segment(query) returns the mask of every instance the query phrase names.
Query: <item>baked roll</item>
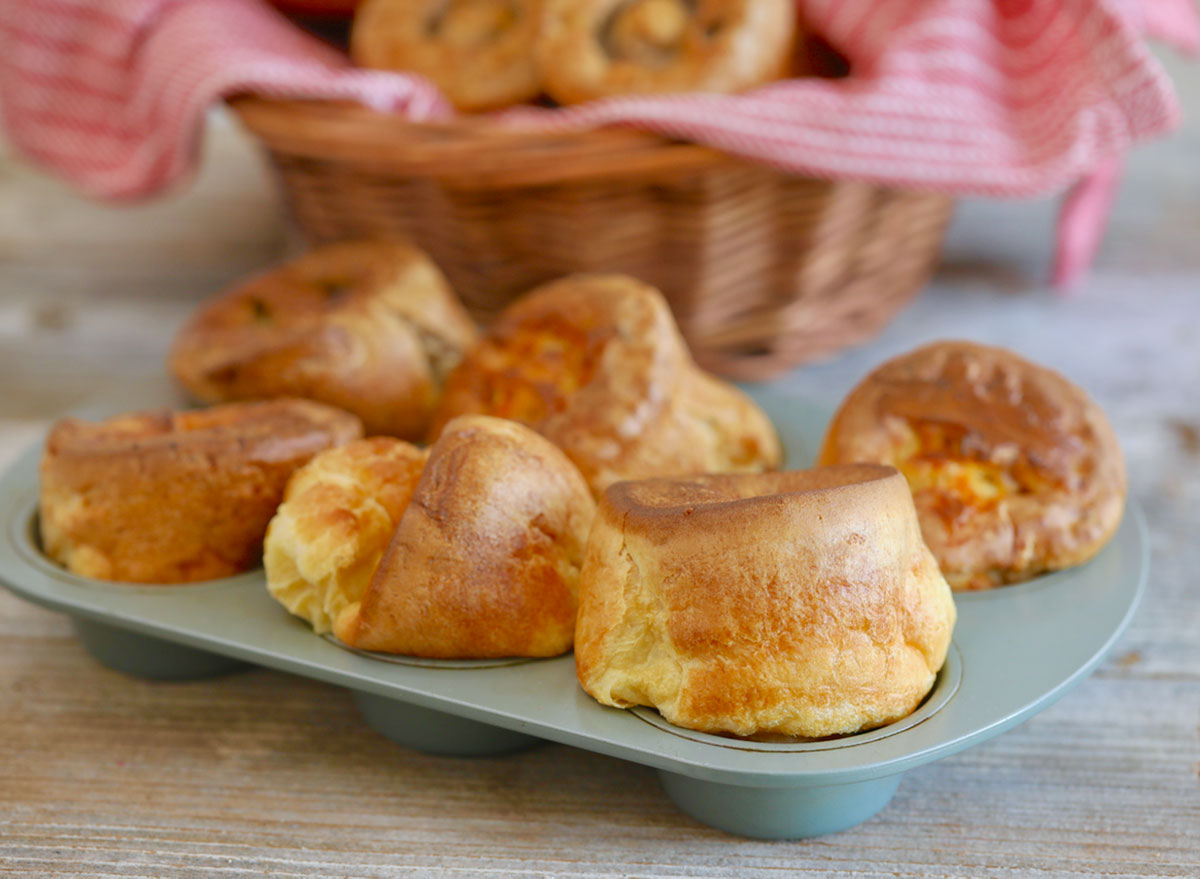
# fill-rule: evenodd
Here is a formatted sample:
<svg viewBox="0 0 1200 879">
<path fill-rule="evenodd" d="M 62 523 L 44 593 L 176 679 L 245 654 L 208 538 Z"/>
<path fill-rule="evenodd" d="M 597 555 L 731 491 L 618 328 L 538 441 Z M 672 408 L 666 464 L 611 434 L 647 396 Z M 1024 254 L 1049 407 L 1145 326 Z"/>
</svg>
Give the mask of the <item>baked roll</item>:
<svg viewBox="0 0 1200 879">
<path fill-rule="evenodd" d="M 545 21 L 537 47 L 538 68 L 545 91 L 560 104 L 572 104 L 615 95 L 682 92 L 737 92 L 786 76 L 796 37 L 796 15 L 792 0 L 556 0 L 546 0 Z"/>
<path fill-rule="evenodd" d="M 556 447 L 520 424 L 487 417 L 465 417 L 452 422 L 431 450 L 422 474 L 361 600 L 349 601 L 333 623 L 336 637 L 358 649 L 439 658 L 542 657 L 568 652 L 573 642 L 579 570 L 595 506 L 582 476 Z"/>
<path fill-rule="evenodd" d="M 575 654 L 579 681 L 586 691 L 606 706 L 654 706 L 670 723 L 707 733 L 815 737 L 854 733 L 890 723 L 911 713 L 928 693 L 947 653 L 956 614 L 951 594 L 921 536 L 906 481 L 891 467 L 863 465 L 769 474 L 708 475 L 685 479 L 617 483 L 604 494 L 589 540 L 581 577 Z"/>
<path fill-rule="evenodd" d="M 458 110 L 469 112 L 497 109 L 535 98 L 542 91 L 533 60 L 534 45 L 541 27 L 542 0 L 367 0 L 356 11 L 351 34 L 351 56 L 359 66 L 416 73 L 429 78 Z"/>
<path fill-rule="evenodd" d="M 207 403 L 288 396 L 311 398 L 359 415 L 367 432 L 417 440 L 425 434 L 444 379 L 477 335 L 475 327 L 435 265 L 417 248 L 397 242 L 356 242 L 326 245 L 239 284 L 202 307 L 177 335 L 170 356 L 171 371 L 194 397 Z"/>
<path fill-rule="evenodd" d="M 332 630 L 333 621 L 347 605 L 360 600 L 411 499 L 427 458 L 427 452 L 404 441 L 385 436 L 356 441 L 318 454 L 292 476 L 283 501 L 269 524 L 264 545 L 264 564 L 268 591 L 292 613 L 308 621 L 318 635 Z"/>
<path fill-rule="evenodd" d="M 661 294 L 652 287 L 622 275 L 574 275 L 539 287 L 508 307 L 449 377 L 434 423 L 434 435 L 448 420 L 465 413 L 489 414 L 528 424 L 564 451 L 597 493 L 616 480 L 691 473 L 774 469 L 780 464 L 781 450 L 774 428 L 763 412 L 739 390 L 701 371 L 694 363 Z"/>
<path fill-rule="evenodd" d="M 318 452 L 361 436 L 360 422 L 348 413 L 306 400 L 277 400 L 268 402 L 231 404 L 198 411 L 126 413 L 95 424 L 68 417 L 57 422 L 48 434 L 39 470 L 41 541 L 47 555 L 78 575 L 100 579 L 145 583 L 176 583 L 224 577 L 252 568 L 261 558 L 263 536 L 293 471 Z"/>
<path fill-rule="evenodd" d="M 957 341 L 934 343 L 888 361 L 868 375 L 845 399 L 828 429 L 819 458 L 823 464 L 870 461 L 894 465 L 908 478 L 926 539 L 951 586 L 957 589 L 981 589 L 1026 580 L 1038 574 L 1079 564 L 1095 555 L 1116 531 L 1122 517 L 1127 486 L 1123 455 L 1106 416 L 1084 391 L 1062 376 L 1004 349 Z"/>
</svg>

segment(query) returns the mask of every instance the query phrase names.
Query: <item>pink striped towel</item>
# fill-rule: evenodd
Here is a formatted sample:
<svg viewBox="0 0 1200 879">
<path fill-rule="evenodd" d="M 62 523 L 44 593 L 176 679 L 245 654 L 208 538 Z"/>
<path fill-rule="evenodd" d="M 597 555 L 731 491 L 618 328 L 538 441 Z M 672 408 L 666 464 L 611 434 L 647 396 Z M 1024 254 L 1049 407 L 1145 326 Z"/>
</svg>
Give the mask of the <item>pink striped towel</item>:
<svg viewBox="0 0 1200 879">
<path fill-rule="evenodd" d="M 710 145 L 750 159 L 801 174 L 965 194 L 1022 197 L 1070 189 L 1060 220 L 1056 282 L 1067 285 L 1084 273 L 1100 240 L 1123 154 L 1134 144 L 1169 131 L 1178 123 L 1178 105 L 1168 79 L 1143 42 L 1143 33 L 1195 52 L 1200 36 L 1193 0 L 800 0 L 808 23 L 849 57 L 855 74 L 847 80 L 790 79 L 738 96 L 696 95 L 616 98 L 559 110 L 524 108 L 497 114 L 502 124 L 554 129 L 625 125 Z M 343 55 L 303 33 L 259 0 L 6 0 L 0 7 L 0 108 L 9 138 L 24 154 L 97 198 L 129 198 L 155 194 L 185 174 L 196 162 L 195 148 L 206 107 L 225 95 L 249 92 L 278 97 L 351 99 L 420 121 L 452 112 L 428 82 L 414 76 L 353 69 Z"/>
</svg>

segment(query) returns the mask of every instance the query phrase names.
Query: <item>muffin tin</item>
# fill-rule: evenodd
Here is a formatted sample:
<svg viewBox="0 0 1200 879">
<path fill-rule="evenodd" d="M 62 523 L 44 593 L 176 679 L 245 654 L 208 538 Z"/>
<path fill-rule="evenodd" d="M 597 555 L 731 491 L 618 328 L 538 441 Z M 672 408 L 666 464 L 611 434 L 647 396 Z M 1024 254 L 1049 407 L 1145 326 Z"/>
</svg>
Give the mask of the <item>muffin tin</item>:
<svg viewBox="0 0 1200 879">
<path fill-rule="evenodd" d="M 867 819 L 888 804 L 904 772 L 996 736 L 1054 702 L 1095 668 L 1128 624 L 1145 586 L 1148 544 L 1142 515 L 1132 503 L 1116 536 L 1097 558 L 1084 566 L 990 592 L 956 595 L 959 617 L 948 659 L 931 693 L 913 715 L 885 728 L 847 737 L 807 742 L 759 742 L 708 735 L 671 726 L 650 709 L 619 710 L 598 705 L 577 686 L 571 656 L 545 660 L 458 662 L 372 656 L 315 635 L 267 595 L 261 570 L 222 580 L 175 586 L 136 586 L 95 581 L 71 575 L 40 553 L 36 521 L 36 492 L 40 443 L 23 454 L 0 480 L 0 579 L 15 593 L 35 603 L 70 615 L 85 649 L 106 666 L 140 677 L 180 680 L 213 676 L 255 663 L 351 688 L 366 722 L 391 740 L 434 754 L 485 755 L 513 752 L 549 739 L 655 767 L 667 793 L 683 811 L 705 823 L 736 834 L 764 838 L 798 838 L 838 831 Z M 776 423 L 792 468 L 810 463 L 829 414 L 798 399 L 762 390 L 751 392 Z M 75 413 L 89 417 L 180 402 L 162 381 L 129 387 Z"/>
</svg>

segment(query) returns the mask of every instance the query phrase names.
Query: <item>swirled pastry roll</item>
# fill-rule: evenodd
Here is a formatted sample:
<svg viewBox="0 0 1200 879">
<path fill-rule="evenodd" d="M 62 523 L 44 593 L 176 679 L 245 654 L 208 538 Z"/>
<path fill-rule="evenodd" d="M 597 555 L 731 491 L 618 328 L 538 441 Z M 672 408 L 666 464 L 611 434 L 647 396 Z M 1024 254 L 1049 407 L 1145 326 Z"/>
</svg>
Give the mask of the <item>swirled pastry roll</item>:
<svg viewBox="0 0 1200 879">
<path fill-rule="evenodd" d="M 1040 573 L 1076 565 L 1094 556 L 1112 536 L 1121 521 L 1127 488 L 1123 455 L 1108 419 L 1084 391 L 1059 374 L 1003 349 L 956 340 L 928 345 L 886 362 L 871 373 L 846 397 L 828 429 L 820 456 L 821 463 L 879 462 L 894 465 L 908 478 L 926 541 L 955 589 L 982 589 L 1028 579 Z"/>
<path fill-rule="evenodd" d="M 356 63 L 365 67 L 418 73 L 430 79 L 459 110 L 470 112 L 495 109 L 530 100 L 541 91 L 533 60 L 534 45 L 541 25 L 542 0 L 367 0 L 356 12 L 351 37 L 351 54 Z"/>
<path fill-rule="evenodd" d="M 559 103 L 570 104 L 616 95 L 679 92 L 737 92 L 785 76 L 795 43 L 796 19 L 793 0 L 546 0 L 545 24 L 537 48 L 537 62 L 545 91 Z"/>
<path fill-rule="evenodd" d="M 596 494 L 613 481 L 663 475 L 773 469 L 780 463 L 782 449 L 768 417 L 740 390 L 700 370 L 693 361 L 662 295 L 650 286 L 623 275 L 575 275 L 541 286 L 510 305 L 451 375 L 433 425 L 434 435 L 450 418 L 469 413 L 492 415 L 528 424 L 560 448 L 578 466 Z"/>
</svg>

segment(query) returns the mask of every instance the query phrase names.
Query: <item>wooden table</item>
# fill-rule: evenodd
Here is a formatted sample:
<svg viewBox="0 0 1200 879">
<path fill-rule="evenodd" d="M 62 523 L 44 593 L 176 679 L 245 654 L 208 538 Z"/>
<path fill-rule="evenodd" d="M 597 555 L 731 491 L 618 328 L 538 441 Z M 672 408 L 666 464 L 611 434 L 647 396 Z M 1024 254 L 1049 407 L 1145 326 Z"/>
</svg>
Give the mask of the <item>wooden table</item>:
<svg viewBox="0 0 1200 879">
<path fill-rule="evenodd" d="M 1096 273 L 1075 299 L 1059 298 L 1043 287 L 1052 231 L 1053 203 L 964 203 L 949 238 L 943 270 L 926 294 L 873 344 L 783 379 L 790 388 L 832 405 L 873 363 L 925 340 L 952 335 L 1008 345 L 1065 372 L 1087 387 L 1112 416 L 1128 457 L 1134 493 L 1152 527 L 1153 570 L 1147 597 L 1129 632 L 1097 673 L 1053 707 L 998 739 L 908 774 L 892 804 L 870 822 L 843 833 L 811 841 L 767 843 L 733 838 L 681 816 L 667 800 L 649 769 L 555 744 L 499 759 L 439 759 L 395 747 L 364 726 L 343 690 L 262 669 L 203 683 L 153 685 L 97 667 L 74 640 L 65 619 L 0 592 L 0 876 L 61 876 L 699 876 L 852 875 L 860 877 L 1021 876 L 1200 876 L 1200 224 L 1200 126 L 1194 118 L 1183 133 L 1136 154 Z M 223 121 L 210 130 L 203 173 L 186 191 L 149 206 L 118 209 L 86 203 L 6 154 L 0 158 L 0 464 L 8 462 L 59 411 L 114 383 L 160 369 L 172 331 L 204 294 L 282 253 L 285 237 L 273 191 L 253 149 Z M 1186 105 L 1200 112 L 1200 78 L 1180 65 L 1175 70 Z"/>
</svg>

